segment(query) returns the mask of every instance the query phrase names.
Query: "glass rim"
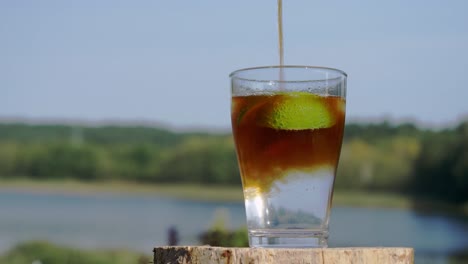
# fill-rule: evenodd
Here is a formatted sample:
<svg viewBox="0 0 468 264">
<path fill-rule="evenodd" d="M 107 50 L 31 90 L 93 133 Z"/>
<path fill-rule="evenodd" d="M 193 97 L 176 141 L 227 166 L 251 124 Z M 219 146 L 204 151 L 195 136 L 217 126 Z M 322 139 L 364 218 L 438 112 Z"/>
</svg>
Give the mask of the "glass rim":
<svg viewBox="0 0 468 264">
<path fill-rule="evenodd" d="M 249 81 L 260 81 L 258 82 L 266 81 L 272 81 L 270 80 L 260 80 L 244 78 L 240 77 L 236 77 L 236 74 L 243 72 L 255 70 L 270 69 L 278 69 L 282 68 L 287 69 L 287 68 L 306 69 L 324 70 L 334 72 L 344 76 L 346 78 L 348 77 L 347 73 L 341 70 L 335 68 L 319 66 L 297 65 L 273 65 L 269 66 L 262 66 L 252 67 L 242 68 L 234 71 L 229 74 L 230 79 L 235 79 Z M 299 82 L 320 81 L 320 79 L 318 80 L 309 80 L 293 81 L 289 81 L 285 80 L 281 82 Z M 332 79 L 336 79 L 340 77 L 334 77 L 336 78 L 330 78 Z"/>
</svg>

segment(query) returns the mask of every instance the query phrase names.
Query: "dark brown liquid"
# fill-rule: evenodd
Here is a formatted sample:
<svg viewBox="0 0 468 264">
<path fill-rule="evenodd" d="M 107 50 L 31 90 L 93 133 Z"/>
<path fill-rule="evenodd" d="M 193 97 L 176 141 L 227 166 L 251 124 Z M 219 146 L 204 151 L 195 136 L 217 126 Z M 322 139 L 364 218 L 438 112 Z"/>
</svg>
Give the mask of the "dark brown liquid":
<svg viewBox="0 0 468 264">
<path fill-rule="evenodd" d="M 244 188 L 256 187 L 263 191 L 268 191 L 274 181 L 282 178 L 289 171 L 312 171 L 321 166 L 330 166 L 335 167 L 338 162 L 341 146 L 345 119 L 344 108 L 345 101 L 339 97 L 319 97 L 320 102 L 325 106 L 333 117 L 335 121 L 329 128 L 294 130 L 283 130 L 267 127 L 258 122 L 258 116 L 267 111 L 279 101 L 284 99 L 284 94 L 271 95 L 239 96 L 232 98 L 232 125 L 243 184 Z"/>
</svg>

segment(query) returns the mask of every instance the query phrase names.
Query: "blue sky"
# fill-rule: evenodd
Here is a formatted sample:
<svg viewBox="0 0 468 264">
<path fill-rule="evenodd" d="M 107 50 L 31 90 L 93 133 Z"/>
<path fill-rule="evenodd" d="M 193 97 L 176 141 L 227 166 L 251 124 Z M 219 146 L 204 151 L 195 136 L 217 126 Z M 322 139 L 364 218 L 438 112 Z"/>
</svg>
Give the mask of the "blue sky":
<svg viewBox="0 0 468 264">
<path fill-rule="evenodd" d="M 109 0 L 47 1 L 0 1 L 0 118 L 50 119 L 92 121 L 112 120 L 161 122 L 178 127 L 229 127 L 230 96 L 228 75 L 231 71 L 245 67 L 278 64 L 277 43 L 276 0 L 200 1 L 113 1 Z M 348 85 L 347 112 L 350 119 L 375 119 L 384 117 L 396 120 L 413 119 L 428 125 L 450 124 L 468 115 L 468 1 L 402 1 L 340 1 L 284 0 L 284 27 L 285 63 L 334 67 L 345 71 L 349 74 Z"/>
</svg>

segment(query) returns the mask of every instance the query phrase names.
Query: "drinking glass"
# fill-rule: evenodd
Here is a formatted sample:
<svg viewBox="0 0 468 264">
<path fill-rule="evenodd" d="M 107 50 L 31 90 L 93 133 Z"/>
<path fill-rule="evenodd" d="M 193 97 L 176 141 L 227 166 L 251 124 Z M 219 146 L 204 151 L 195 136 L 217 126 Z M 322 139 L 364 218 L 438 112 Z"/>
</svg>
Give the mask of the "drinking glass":
<svg viewBox="0 0 468 264">
<path fill-rule="evenodd" d="M 346 72 L 330 68 L 306 66 L 269 66 L 237 70 L 230 74 L 231 84 L 231 115 L 232 127 L 244 196 L 250 247 L 286 248 L 327 247 L 329 218 L 334 184 L 341 148 L 345 120 Z"/>
</svg>

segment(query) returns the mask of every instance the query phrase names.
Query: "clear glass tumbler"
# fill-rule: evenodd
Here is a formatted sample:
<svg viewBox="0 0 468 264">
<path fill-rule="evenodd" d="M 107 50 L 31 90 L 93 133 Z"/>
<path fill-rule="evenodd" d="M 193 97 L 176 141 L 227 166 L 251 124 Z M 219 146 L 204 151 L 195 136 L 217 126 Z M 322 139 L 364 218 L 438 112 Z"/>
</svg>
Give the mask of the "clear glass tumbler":
<svg viewBox="0 0 468 264">
<path fill-rule="evenodd" d="M 232 128 L 243 187 L 250 247 L 276 247 L 281 248 L 328 247 L 328 227 L 334 181 L 340 155 L 345 119 L 346 74 L 342 71 L 330 68 L 303 66 L 271 66 L 237 70 L 230 74 L 232 98 L 231 110 Z"/>
</svg>

